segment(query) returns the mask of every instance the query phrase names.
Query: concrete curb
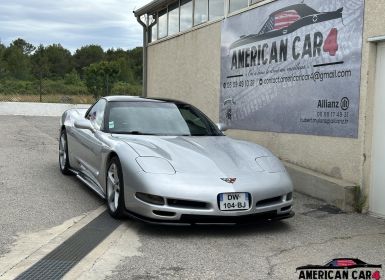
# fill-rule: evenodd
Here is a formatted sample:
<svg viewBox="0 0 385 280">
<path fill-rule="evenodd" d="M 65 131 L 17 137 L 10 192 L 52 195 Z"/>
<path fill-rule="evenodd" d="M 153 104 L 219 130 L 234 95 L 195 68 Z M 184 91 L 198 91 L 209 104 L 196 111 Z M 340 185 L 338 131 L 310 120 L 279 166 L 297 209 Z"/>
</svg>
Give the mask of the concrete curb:
<svg viewBox="0 0 385 280">
<path fill-rule="evenodd" d="M 72 104 L 50 103 L 43 103 L 21 102 L 0 102 L 0 115 L 11 115 L 34 116 L 61 116 L 63 112 L 69 109 L 76 108 L 88 108 L 91 106 L 88 104 Z"/>
<path fill-rule="evenodd" d="M 331 205 L 335 206 L 346 212 L 353 212 L 355 203 L 354 199 L 355 195 L 355 189 L 357 186 L 353 183 L 348 182 L 330 177 L 296 165 L 285 162 L 287 170 L 291 177 L 296 191 L 324 201 Z"/>
</svg>

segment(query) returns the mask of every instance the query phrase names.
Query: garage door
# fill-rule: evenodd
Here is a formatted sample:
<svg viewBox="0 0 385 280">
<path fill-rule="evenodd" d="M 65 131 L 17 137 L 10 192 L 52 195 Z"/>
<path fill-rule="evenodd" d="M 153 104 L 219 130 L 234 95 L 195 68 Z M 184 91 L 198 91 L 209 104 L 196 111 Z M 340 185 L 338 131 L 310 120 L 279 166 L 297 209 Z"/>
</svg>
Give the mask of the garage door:
<svg viewBox="0 0 385 280">
<path fill-rule="evenodd" d="M 374 214 L 385 217 L 385 43 L 382 43 L 377 46 L 376 81 L 375 86 L 374 111 L 373 136 L 372 165 L 372 182 L 370 194 L 370 211 Z"/>
</svg>

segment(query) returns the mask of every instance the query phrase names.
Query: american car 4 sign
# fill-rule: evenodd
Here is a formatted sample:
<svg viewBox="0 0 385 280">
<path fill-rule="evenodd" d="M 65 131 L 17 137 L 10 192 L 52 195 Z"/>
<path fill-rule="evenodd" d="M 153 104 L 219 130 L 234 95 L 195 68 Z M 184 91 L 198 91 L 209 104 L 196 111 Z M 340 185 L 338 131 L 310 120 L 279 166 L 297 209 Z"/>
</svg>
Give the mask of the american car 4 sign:
<svg viewBox="0 0 385 280">
<path fill-rule="evenodd" d="M 229 128 L 345 137 L 357 137 L 358 125 L 362 37 L 364 0 L 308 0 L 302 1 L 280 0 L 225 19 L 222 26 L 220 118 Z"/>
</svg>

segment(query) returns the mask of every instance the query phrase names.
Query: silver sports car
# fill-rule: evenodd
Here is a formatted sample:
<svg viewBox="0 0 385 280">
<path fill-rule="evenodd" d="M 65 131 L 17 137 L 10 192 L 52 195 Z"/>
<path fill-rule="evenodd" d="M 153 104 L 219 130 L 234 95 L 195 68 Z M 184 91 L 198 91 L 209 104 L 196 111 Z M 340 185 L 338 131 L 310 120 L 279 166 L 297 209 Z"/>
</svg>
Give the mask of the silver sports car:
<svg viewBox="0 0 385 280">
<path fill-rule="evenodd" d="M 294 215 L 292 208 L 293 189 L 291 180 L 280 160 L 267 149 L 253 143 L 233 139 L 224 135 L 225 125 L 221 124 L 216 125 L 194 106 L 180 101 L 122 96 L 103 97 L 88 109 L 70 109 L 63 113 L 60 126 L 59 161 L 60 170 L 64 174 L 73 174 L 102 197 L 106 199 L 108 210 L 115 219 L 128 215 L 147 222 L 188 224 L 211 223 L 248 223 L 262 219 L 267 220 L 290 218 Z"/>
</svg>

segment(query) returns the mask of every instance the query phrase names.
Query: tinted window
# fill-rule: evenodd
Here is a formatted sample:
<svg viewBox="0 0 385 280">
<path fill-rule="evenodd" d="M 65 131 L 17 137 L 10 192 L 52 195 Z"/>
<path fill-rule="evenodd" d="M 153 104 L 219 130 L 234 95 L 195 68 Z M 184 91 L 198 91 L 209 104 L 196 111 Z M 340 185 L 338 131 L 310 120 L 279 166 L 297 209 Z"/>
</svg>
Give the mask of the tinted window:
<svg viewBox="0 0 385 280">
<path fill-rule="evenodd" d="M 96 129 L 103 129 L 104 112 L 105 112 L 106 101 L 105 99 L 101 99 L 96 103 L 94 105 L 88 113 L 86 117 L 88 119 L 89 119 Z"/>
<path fill-rule="evenodd" d="M 168 102 L 110 102 L 108 117 L 108 129 L 110 133 L 131 134 L 167 135 L 174 136 L 182 135 L 187 136 L 204 136 L 223 135 L 212 122 L 195 108 L 189 105 L 184 104 L 180 105 Z"/>
<path fill-rule="evenodd" d="M 224 16 L 224 0 L 209 0 L 209 20 L 214 20 L 216 19 Z"/>
<path fill-rule="evenodd" d="M 168 24 L 168 35 L 171 35 L 179 32 L 179 6 L 178 2 L 174 3 L 175 4 L 169 5 L 168 11 L 169 9 Z"/>
<path fill-rule="evenodd" d="M 230 13 L 235 11 L 239 10 L 248 6 L 248 0 L 229 0 L 229 11 Z"/>
<path fill-rule="evenodd" d="M 183 31 L 192 27 L 193 19 L 192 21 L 193 2 L 190 0 L 181 0 L 180 13 L 180 31 Z"/>
<path fill-rule="evenodd" d="M 151 29 L 151 42 L 153 42 L 157 40 L 157 24 L 156 24 L 152 26 Z"/>
<path fill-rule="evenodd" d="M 167 9 L 164 9 L 158 13 L 158 38 L 162 38 L 167 36 L 167 27 L 168 23 L 167 16 Z"/>
<path fill-rule="evenodd" d="M 194 22 L 194 25 L 196 25 L 207 21 L 208 19 L 208 0 L 195 0 Z"/>
</svg>

